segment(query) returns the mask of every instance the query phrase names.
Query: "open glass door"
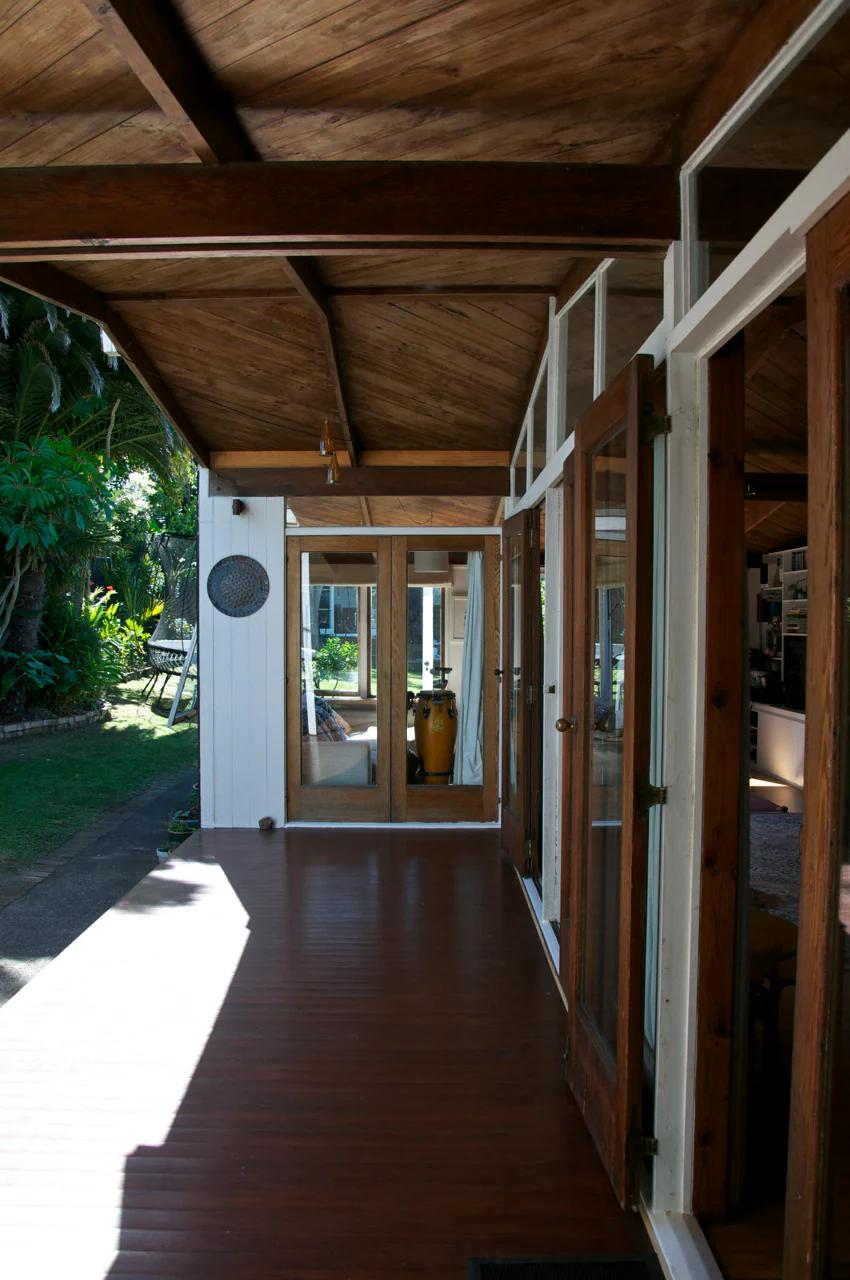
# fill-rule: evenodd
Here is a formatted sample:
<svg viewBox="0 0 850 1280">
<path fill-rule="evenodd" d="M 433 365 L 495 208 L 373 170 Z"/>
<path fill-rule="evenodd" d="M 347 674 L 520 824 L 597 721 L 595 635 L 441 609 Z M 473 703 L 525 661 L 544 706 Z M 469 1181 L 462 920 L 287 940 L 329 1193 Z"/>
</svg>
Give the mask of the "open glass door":
<svg viewBox="0 0 850 1280">
<path fill-rule="evenodd" d="M 504 523 L 502 549 L 504 590 L 503 594 L 502 731 L 503 756 L 502 775 L 502 845 L 522 875 L 530 872 L 532 804 L 529 766 L 531 753 L 531 708 L 536 686 L 533 647 L 536 639 L 530 623 L 530 591 L 539 591 L 539 550 L 538 513 L 534 510 L 521 512 Z"/>
<path fill-rule="evenodd" d="M 641 438 L 642 415 L 649 399 L 652 359 L 639 356 L 616 378 L 579 421 L 576 429 L 573 684 L 574 747 L 571 754 L 571 890 L 568 982 L 569 1024 L 569 1080 L 621 1203 L 634 1202 L 640 1141 L 647 855 L 652 593 L 652 450 Z"/>
<path fill-rule="evenodd" d="M 808 423 L 808 654 L 806 668 L 805 812 L 802 836 L 802 864 L 783 1276 L 788 1280 L 850 1277 L 850 1086 L 850 718 L 850 324 L 850 197 L 846 197 L 810 230 L 807 237 Z"/>
</svg>

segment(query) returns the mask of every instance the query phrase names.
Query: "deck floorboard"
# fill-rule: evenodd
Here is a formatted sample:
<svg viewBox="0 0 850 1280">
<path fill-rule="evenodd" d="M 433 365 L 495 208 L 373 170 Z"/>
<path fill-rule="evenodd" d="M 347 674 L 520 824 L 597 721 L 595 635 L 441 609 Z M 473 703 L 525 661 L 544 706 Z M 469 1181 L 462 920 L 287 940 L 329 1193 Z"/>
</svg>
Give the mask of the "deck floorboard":
<svg viewBox="0 0 850 1280">
<path fill-rule="evenodd" d="M 289 831 L 262 835 L 252 832 L 200 832 L 61 954 L 0 1012 L 0 1271 L 11 1278 L 171 1277 L 175 1280 L 389 1280 L 466 1277 L 470 1257 L 634 1254 L 650 1248 L 638 1216 L 620 1211 L 563 1077 L 564 1010 L 517 881 L 491 832 Z"/>
</svg>

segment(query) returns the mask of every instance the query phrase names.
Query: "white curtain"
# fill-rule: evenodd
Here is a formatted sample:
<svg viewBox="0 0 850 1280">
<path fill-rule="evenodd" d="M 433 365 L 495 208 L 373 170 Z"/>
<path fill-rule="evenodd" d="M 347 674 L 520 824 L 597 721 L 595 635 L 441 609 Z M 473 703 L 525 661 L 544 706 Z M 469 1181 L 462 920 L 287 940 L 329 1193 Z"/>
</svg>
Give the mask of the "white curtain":
<svg viewBox="0 0 850 1280">
<path fill-rule="evenodd" d="M 468 593 L 460 694 L 460 703 L 453 780 L 456 785 L 481 785 L 483 781 L 483 686 L 484 663 L 483 552 L 473 552 L 468 554 Z"/>
</svg>

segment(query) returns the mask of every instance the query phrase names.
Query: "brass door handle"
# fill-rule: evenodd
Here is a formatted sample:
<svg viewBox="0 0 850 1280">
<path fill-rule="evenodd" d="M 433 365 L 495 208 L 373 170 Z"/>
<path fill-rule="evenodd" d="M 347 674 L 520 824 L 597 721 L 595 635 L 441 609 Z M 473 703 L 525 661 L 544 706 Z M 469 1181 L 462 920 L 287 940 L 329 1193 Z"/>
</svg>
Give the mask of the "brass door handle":
<svg viewBox="0 0 850 1280">
<path fill-rule="evenodd" d="M 577 717 L 561 718 L 555 721 L 555 729 L 560 733 L 564 733 L 568 731 L 576 731 L 578 724 Z"/>
</svg>

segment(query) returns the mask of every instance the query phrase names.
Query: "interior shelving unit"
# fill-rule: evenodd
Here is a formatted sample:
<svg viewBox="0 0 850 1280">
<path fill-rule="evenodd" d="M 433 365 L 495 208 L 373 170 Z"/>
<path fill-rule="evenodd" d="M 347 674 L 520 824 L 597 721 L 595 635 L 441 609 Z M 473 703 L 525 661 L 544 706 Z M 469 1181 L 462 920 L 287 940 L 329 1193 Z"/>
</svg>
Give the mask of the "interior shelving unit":
<svg viewBox="0 0 850 1280">
<path fill-rule="evenodd" d="M 788 636 L 807 636 L 808 605 L 807 570 L 807 546 L 765 554 L 762 559 L 767 568 L 767 581 L 761 588 L 762 598 L 767 601 L 773 600 L 781 603 L 782 677 L 785 678 L 785 643 Z"/>
</svg>

